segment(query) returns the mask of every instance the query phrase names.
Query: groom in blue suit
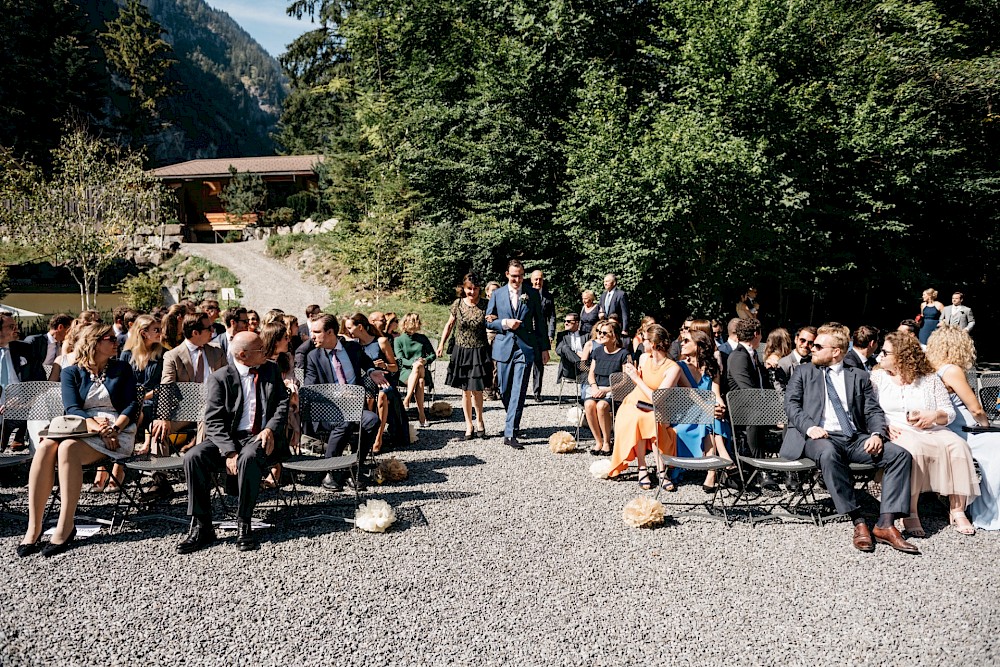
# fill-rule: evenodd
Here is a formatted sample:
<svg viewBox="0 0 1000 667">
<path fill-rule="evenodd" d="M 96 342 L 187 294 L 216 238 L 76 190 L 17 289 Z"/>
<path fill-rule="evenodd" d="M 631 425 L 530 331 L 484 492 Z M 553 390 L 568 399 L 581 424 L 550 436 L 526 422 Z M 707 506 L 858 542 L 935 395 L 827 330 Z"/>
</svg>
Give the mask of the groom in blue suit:
<svg viewBox="0 0 1000 667">
<path fill-rule="evenodd" d="M 523 449 L 515 435 L 519 428 L 531 367 L 537 355 L 541 356 L 543 365 L 549 361 L 547 330 L 543 317 L 541 299 L 537 290 L 523 284 L 525 272 L 523 265 L 519 260 L 511 259 L 507 271 L 508 285 L 495 290 L 490 298 L 486 312 L 488 327 L 497 333 L 492 349 L 492 358 L 496 362 L 502 400 L 507 411 L 504 432 L 504 444 L 516 449 Z"/>
</svg>

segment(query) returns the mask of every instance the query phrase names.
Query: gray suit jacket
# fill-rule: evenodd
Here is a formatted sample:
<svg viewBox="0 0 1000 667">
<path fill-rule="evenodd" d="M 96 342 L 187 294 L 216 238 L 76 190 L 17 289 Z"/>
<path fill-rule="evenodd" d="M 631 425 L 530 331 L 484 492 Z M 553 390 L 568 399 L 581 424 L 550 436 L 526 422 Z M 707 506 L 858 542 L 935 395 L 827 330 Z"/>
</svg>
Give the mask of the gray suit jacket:
<svg viewBox="0 0 1000 667">
<path fill-rule="evenodd" d="M 975 324 L 975 321 L 972 309 L 964 305 L 956 306 L 949 305 L 944 308 L 942 315 L 942 322 L 956 325 L 967 331 L 971 331 Z M 955 317 L 955 321 L 953 323 L 953 313 Z"/>
</svg>

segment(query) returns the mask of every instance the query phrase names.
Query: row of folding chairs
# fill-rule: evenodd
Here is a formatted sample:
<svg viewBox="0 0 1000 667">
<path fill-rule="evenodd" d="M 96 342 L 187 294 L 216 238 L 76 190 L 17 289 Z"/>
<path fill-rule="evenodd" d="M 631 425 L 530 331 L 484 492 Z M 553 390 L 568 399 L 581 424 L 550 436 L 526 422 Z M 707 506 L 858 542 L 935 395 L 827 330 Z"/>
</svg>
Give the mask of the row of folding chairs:
<svg viewBox="0 0 1000 667">
<path fill-rule="evenodd" d="M 301 421 L 303 425 L 320 422 L 333 423 L 360 423 L 365 403 L 365 389 L 359 386 L 330 384 L 302 387 L 299 391 Z M 120 484 L 110 525 L 111 532 L 122 526 L 129 515 L 141 507 L 141 475 L 156 473 L 177 473 L 183 470 L 183 459 L 178 456 L 145 454 L 141 455 L 112 455 L 94 466 L 122 465 L 126 475 Z M 64 414 L 60 383 L 37 381 L 10 385 L 4 393 L 0 429 L 5 420 L 47 421 Z M 199 383 L 175 383 L 160 385 L 155 392 L 153 418 L 176 422 L 189 422 L 196 425 L 204 420 L 205 404 L 204 384 Z M 297 452 L 289 459 L 282 462 L 284 469 L 291 472 L 293 499 L 299 500 L 296 473 L 325 473 L 348 470 L 354 482 L 354 504 L 356 510 L 359 504 L 360 448 L 360 428 L 354 452 L 342 456 L 329 458 Z M 10 467 L 28 464 L 33 456 L 33 442 L 28 454 L 0 456 L 0 467 Z M 147 514 L 140 518 L 186 522 L 166 514 Z M 297 520 L 306 521 L 323 518 L 339 518 L 333 515 L 316 514 Z M 127 505 L 121 513 L 123 500 Z"/>
</svg>

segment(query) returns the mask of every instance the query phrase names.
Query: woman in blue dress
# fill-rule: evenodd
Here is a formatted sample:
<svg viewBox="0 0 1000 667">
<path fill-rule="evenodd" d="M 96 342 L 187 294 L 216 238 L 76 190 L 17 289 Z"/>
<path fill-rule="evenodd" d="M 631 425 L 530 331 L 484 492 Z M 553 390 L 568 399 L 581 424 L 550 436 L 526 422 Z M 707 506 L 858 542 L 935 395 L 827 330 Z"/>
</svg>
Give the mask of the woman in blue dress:
<svg viewBox="0 0 1000 667">
<path fill-rule="evenodd" d="M 975 365 L 976 351 L 972 339 L 964 329 L 943 323 L 930 337 L 926 355 L 947 389 L 958 416 L 947 427 L 966 440 L 981 471 L 980 494 L 968 508 L 973 526 L 985 530 L 1000 530 L 1000 433 L 968 433 L 962 430 L 963 426 L 988 426 L 990 422 L 974 390 L 968 383 L 966 371 Z M 951 523 L 960 533 L 971 534 L 968 526 L 962 525 L 961 517 L 950 516 Z"/>
<path fill-rule="evenodd" d="M 680 366 L 683 378 L 679 386 L 688 386 L 692 388 L 712 391 L 716 398 L 716 420 L 712 427 L 702 424 L 678 424 L 674 426 L 677 436 L 677 457 L 697 457 L 717 455 L 724 458 L 730 458 L 724 444 L 720 445 L 716 435 L 722 435 L 729 432 L 726 425 L 718 419 L 724 415 L 724 404 L 721 394 L 720 378 L 721 370 L 715 356 L 714 343 L 711 336 L 703 331 L 695 329 L 690 329 L 680 336 L 681 350 Z M 703 486 L 706 492 L 714 492 L 716 483 L 716 471 L 709 471 Z"/>
<path fill-rule="evenodd" d="M 942 303 L 937 300 L 938 292 L 932 288 L 924 290 L 922 297 L 921 309 L 919 321 L 921 321 L 921 327 L 918 332 L 918 339 L 922 345 L 927 345 L 930 336 L 938 327 L 944 307 Z"/>
</svg>

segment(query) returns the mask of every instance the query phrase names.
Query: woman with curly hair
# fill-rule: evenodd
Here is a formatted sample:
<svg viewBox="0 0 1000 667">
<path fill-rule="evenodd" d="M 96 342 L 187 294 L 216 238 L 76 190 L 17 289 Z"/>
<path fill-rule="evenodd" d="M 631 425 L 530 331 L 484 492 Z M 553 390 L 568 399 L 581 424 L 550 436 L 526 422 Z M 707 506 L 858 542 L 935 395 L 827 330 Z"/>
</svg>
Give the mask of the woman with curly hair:
<svg viewBox="0 0 1000 667">
<path fill-rule="evenodd" d="M 886 336 L 881 363 L 870 375 L 878 400 L 887 418 L 891 440 L 908 451 L 912 457 L 910 518 L 903 519 L 904 530 L 914 537 L 923 537 L 925 533 L 918 516 L 918 499 L 921 492 L 932 491 L 949 498 L 951 524 L 959 533 L 971 535 L 976 531 L 965 514 L 967 506 L 979 493 L 972 454 L 966 441 L 946 427 L 955 419 L 956 413 L 944 384 L 936 374 L 916 339 L 906 333 L 892 332 Z"/>
<path fill-rule="evenodd" d="M 949 396 L 958 416 L 948 427 L 958 435 L 967 440 L 974 459 L 979 463 L 981 473 L 980 494 L 969 507 L 972 522 L 975 527 L 988 530 L 1000 530 L 1000 433 L 966 433 L 962 426 L 988 426 L 990 423 L 974 389 L 969 385 L 966 372 L 974 366 L 976 361 L 976 348 L 969 333 L 960 327 L 944 323 L 929 336 L 926 354 L 928 359 L 949 392 Z"/>
</svg>

